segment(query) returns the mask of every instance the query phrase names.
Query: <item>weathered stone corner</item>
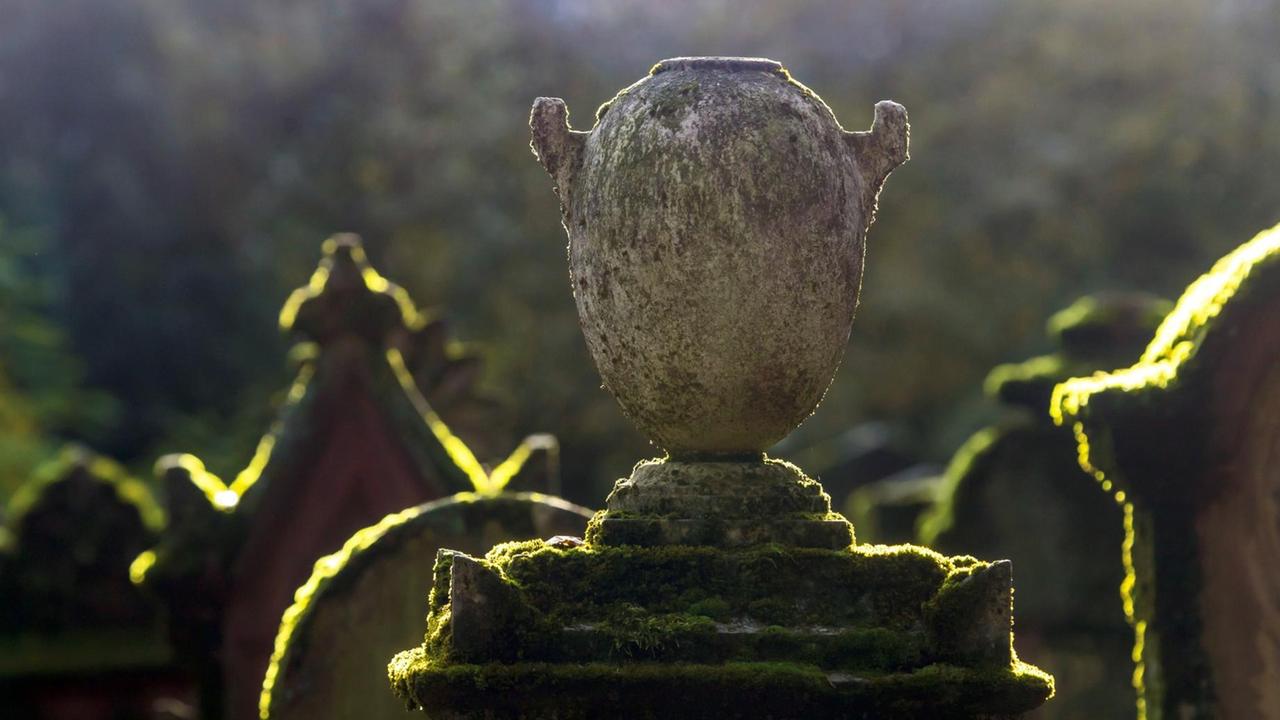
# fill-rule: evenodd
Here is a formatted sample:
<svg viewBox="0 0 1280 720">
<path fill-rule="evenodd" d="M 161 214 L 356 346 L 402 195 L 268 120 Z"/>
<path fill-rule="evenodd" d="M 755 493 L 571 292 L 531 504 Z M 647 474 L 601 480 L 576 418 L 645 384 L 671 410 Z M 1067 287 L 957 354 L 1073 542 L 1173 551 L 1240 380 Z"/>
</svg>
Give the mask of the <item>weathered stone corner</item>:
<svg viewBox="0 0 1280 720">
<path fill-rule="evenodd" d="M 524 607 L 516 590 L 502 580 L 501 575 L 480 561 L 465 554 L 442 550 L 441 555 L 448 553 L 449 593 L 449 605 L 451 609 L 451 628 L 450 645 L 452 658 L 459 662 L 509 661 L 514 659 L 516 647 L 510 640 L 518 630 Z"/>
</svg>

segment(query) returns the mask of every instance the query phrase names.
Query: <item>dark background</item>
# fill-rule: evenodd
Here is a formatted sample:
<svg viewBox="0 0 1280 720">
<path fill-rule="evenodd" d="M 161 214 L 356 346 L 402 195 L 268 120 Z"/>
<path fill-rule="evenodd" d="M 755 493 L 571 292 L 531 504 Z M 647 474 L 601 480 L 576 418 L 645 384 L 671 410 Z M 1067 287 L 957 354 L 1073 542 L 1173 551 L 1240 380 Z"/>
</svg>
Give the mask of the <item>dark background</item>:
<svg viewBox="0 0 1280 720">
<path fill-rule="evenodd" d="M 0 0 L 0 498 L 64 440 L 81 440 L 148 476 L 150 463 L 162 452 L 194 451 L 224 478 L 246 463 L 290 376 L 276 317 L 285 296 L 313 270 L 321 239 L 336 230 L 361 232 L 376 266 L 423 305 L 443 308 L 459 337 L 485 354 L 485 386 L 505 399 L 518 431 L 551 431 L 562 439 L 566 495 L 597 506 L 611 481 L 650 450 L 600 387 L 576 325 L 555 196 L 528 148 L 527 112 L 535 95 L 564 96 L 578 128 L 587 130 L 595 107 L 667 56 L 726 54 L 772 56 L 825 98 L 848 129 L 866 128 L 876 99 L 895 98 L 912 114 L 912 161 L 889 179 L 870 241 L 863 298 L 848 354 L 825 403 L 779 452 L 802 461 L 858 421 L 887 420 L 921 459 L 941 461 L 992 412 L 979 391 L 991 365 L 1044 351 L 1043 319 L 1080 294 L 1105 289 L 1142 289 L 1174 297 L 1217 257 L 1280 217 L 1280 11 L 1272 1 L 971 0 L 604 2 L 557 0 Z"/>
</svg>

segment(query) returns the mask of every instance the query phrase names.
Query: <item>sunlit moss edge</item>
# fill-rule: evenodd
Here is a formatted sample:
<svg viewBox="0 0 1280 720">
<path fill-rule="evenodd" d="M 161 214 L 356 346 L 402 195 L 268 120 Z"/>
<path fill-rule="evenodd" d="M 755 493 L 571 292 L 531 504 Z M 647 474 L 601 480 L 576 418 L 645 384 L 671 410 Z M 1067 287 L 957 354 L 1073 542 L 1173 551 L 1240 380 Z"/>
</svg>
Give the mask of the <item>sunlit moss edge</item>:
<svg viewBox="0 0 1280 720">
<path fill-rule="evenodd" d="M 427 319 L 419 311 L 405 289 L 386 279 L 371 266 L 362 245 L 352 235 L 338 235 L 326 239 L 322 244 L 322 260 L 305 285 L 293 291 L 287 299 L 280 312 L 278 321 L 281 328 L 287 331 L 293 329 L 299 310 L 306 301 L 317 297 L 323 293 L 331 272 L 335 256 L 344 240 L 365 286 L 371 293 L 389 295 L 399 307 L 404 325 L 411 329 L 421 327 Z"/>
<path fill-rule="evenodd" d="M 264 679 L 259 702 L 260 718 L 269 718 L 273 691 L 281 668 L 287 660 L 290 648 L 290 640 L 310 611 L 322 588 L 348 564 L 353 556 L 366 549 L 385 535 L 392 529 L 403 525 L 421 514 L 433 504 L 409 508 L 387 516 L 377 523 L 356 532 L 347 540 L 339 551 L 319 558 L 314 564 L 312 573 L 308 579 L 295 593 L 293 603 L 284 611 Z M 439 502 L 457 502 L 461 498 L 449 498 Z"/>
<path fill-rule="evenodd" d="M 385 394 L 396 394 L 412 411 L 390 409 L 390 416 L 403 422 L 422 422 L 431 440 L 439 445 L 440 453 L 428 451 L 438 469 L 453 486 L 451 490 L 471 489 L 485 495 L 499 494 L 537 449 L 547 449 L 555 440 L 545 435 L 535 435 L 524 439 L 505 460 L 491 470 L 486 468 L 463 441 L 455 435 L 422 394 L 398 349 L 388 347 L 380 356 L 393 379 Z M 398 307 L 405 327 L 415 329 L 424 326 L 428 317 L 419 310 L 404 289 L 388 281 L 370 265 L 362 247 L 354 236 L 333 236 L 322 244 L 323 258 L 307 284 L 292 293 L 282 308 L 279 321 L 282 329 L 291 330 L 304 303 L 323 294 L 340 246 L 348 250 L 367 291 L 392 297 Z M 266 472 L 278 445 L 286 433 L 290 415 L 305 403 L 322 357 L 314 351 L 305 361 L 290 389 L 279 418 L 259 442 L 250 462 L 225 489 L 210 482 L 215 494 L 206 493 L 212 502 L 218 492 L 238 503 Z M 382 398 L 394 402 L 398 398 Z"/>
<path fill-rule="evenodd" d="M 456 490 L 468 487 L 479 493 L 492 496 L 500 493 L 537 449 L 553 449 L 555 439 L 545 435 L 536 435 L 525 438 L 506 459 L 491 470 L 487 470 L 461 438 L 457 437 L 420 392 L 399 351 L 391 348 L 380 356 L 395 385 L 387 392 L 400 395 L 403 399 L 383 398 L 389 402 L 401 402 L 407 407 L 398 412 L 389 407 L 391 418 L 400 418 L 401 422 L 392 421 L 393 426 L 400 425 L 411 415 L 414 419 L 407 422 L 420 422 L 425 432 L 414 430 L 420 440 L 427 435 L 438 445 L 439 452 L 430 454 L 443 460 L 432 462 Z M 185 456 L 194 469 L 192 479 L 216 508 L 229 509 L 238 505 L 267 472 L 288 432 L 292 416 L 300 412 L 311 394 L 316 367 L 309 363 L 302 368 L 290 388 L 285 405 L 269 431 L 261 438 L 249 463 L 228 486 L 206 470 L 192 456 Z"/>
<path fill-rule="evenodd" d="M 1172 310 L 1161 324 L 1139 361 L 1129 368 L 1066 381 L 1055 387 L 1049 412 L 1059 426 L 1081 415 L 1093 397 L 1104 392 L 1135 392 L 1155 388 L 1164 389 L 1179 380 L 1179 370 L 1197 353 L 1213 323 L 1225 306 L 1247 283 L 1252 274 L 1261 266 L 1280 258 L 1280 224 L 1263 232 L 1219 260 L 1210 271 L 1189 285 Z"/>
<path fill-rule="evenodd" d="M 164 511 L 146 484 L 130 476 L 124 468 L 108 458 L 94 454 L 80 447 L 72 445 L 63 448 L 55 458 L 37 467 L 31 478 L 17 489 L 9 501 L 7 513 L 9 527 L 14 529 L 15 538 L 19 536 L 22 519 L 38 502 L 47 488 L 65 477 L 76 466 L 83 465 L 90 477 L 111 486 L 120 501 L 133 507 L 137 510 L 143 523 L 150 531 L 159 533 L 164 527 L 166 520 Z"/>
<path fill-rule="evenodd" d="M 418 389 L 399 351 L 393 348 L 386 351 L 386 359 L 405 395 L 434 437 L 457 468 L 464 473 L 476 492 L 488 496 L 497 496 L 519 472 L 537 449 L 556 449 L 555 438 L 548 435 L 532 435 L 522 440 L 506 459 L 490 470 L 486 469 L 462 439 L 455 435 Z"/>
<path fill-rule="evenodd" d="M 442 481 L 441 494 L 472 491 L 488 496 L 498 496 L 538 450 L 559 451 L 554 436 L 532 435 L 523 439 L 506 459 L 491 470 L 482 465 L 468 446 L 454 434 L 422 394 L 398 349 L 371 348 L 369 361 L 373 371 L 373 397 L 392 427 L 400 434 L 412 460 Z M 251 514 L 264 487 L 263 478 L 273 475 L 275 465 L 288 462 L 303 437 L 310 404 L 314 402 L 316 383 L 324 377 L 326 357 L 314 343 L 301 343 L 292 353 L 301 365 L 269 430 L 260 438 L 248 463 L 229 484 L 207 469 L 196 456 L 187 454 L 167 456 L 156 467 L 161 475 L 172 466 L 180 467 L 215 510 L 239 517 Z M 355 236 L 333 236 L 323 243 L 324 257 L 307 285 L 291 294 L 280 314 L 282 329 L 291 329 L 304 302 L 323 293 L 339 249 L 345 246 L 358 269 L 368 291 L 393 296 L 407 328 L 424 326 L 427 316 L 417 310 L 407 293 L 378 274 L 369 264 Z M 130 578 L 136 584 L 144 584 L 149 571 L 162 559 L 154 548 L 141 553 L 130 566 Z"/>
<path fill-rule="evenodd" d="M 1050 354 L 1029 359 L 1025 361 L 998 365 L 989 372 L 983 383 L 984 394 L 995 398 L 1006 383 L 1017 382 L 1024 383 L 1036 381 L 1048 382 L 1062 377 L 1068 366 L 1066 359 L 1059 354 Z"/>
<path fill-rule="evenodd" d="M 937 491 L 937 502 L 921 516 L 917 523 L 917 536 L 925 546 L 934 544 L 940 535 L 952 526 L 954 521 L 953 512 L 953 502 L 963 480 L 974 471 L 975 466 L 983 461 L 995 447 L 1003 432 L 1002 428 L 990 427 L 978 431 L 959 448 L 944 471 L 943 480 Z"/>
</svg>

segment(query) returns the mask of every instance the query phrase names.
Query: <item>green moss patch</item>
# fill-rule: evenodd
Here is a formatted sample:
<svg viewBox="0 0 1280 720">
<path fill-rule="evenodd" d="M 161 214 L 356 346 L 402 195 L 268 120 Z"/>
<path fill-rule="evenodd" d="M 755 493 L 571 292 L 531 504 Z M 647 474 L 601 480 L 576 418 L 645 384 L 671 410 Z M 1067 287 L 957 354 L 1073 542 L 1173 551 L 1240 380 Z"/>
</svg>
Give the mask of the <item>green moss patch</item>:
<svg viewBox="0 0 1280 720">
<path fill-rule="evenodd" d="M 438 559 L 424 646 L 398 656 L 389 668 L 394 687 L 410 703 L 431 708 L 431 717 L 466 717 L 469 708 L 484 707 L 489 716 L 601 717 L 609 703 L 638 704 L 635 717 L 688 716 L 645 697 L 646 693 L 688 695 L 687 707 L 714 709 L 717 717 L 794 717 L 795 707 L 847 717 L 851 706 L 868 717 L 938 706 L 968 718 L 980 704 L 984 713 L 1019 712 L 1039 704 L 1051 693 L 1051 678 L 1014 660 L 1011 649 L 1008 566 L 983 563 L 967 556 L 949 558 L 916 546 L 861 546 L 836 550 L 765 545 L 732 550 L 702 546 L 616 547 L 594 545 L 560 548 L 535 541 L 497 545 L 481 560 L 443 551 Z M 570 692 L 572 707 L 553 712 L 547 701 Z M 458 572 L 466 578 L 460 587 L 452 582 Z"/>
</svg>

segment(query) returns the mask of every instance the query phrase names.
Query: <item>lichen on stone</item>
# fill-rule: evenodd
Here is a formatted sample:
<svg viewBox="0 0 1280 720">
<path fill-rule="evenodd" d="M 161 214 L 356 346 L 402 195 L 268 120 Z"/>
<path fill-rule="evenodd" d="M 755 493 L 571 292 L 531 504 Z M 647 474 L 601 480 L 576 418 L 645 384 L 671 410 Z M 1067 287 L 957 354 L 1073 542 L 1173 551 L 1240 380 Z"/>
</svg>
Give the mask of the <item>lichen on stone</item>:
<svg viewBox="0 0 1280 720">
<path fill-rule="evenodd" d="M 437 562 L 424 645 L 395 658 L 388 669 L 394 686 L 409 703 L 427 706 L 449 718 L 459 693 L 486 691 L 485 703 L 498 702 L 488 691 L 542 666 L 553 683 L 593 682 L 594 670 L 575 676 L 583 667 L 612 667 L 618 684 L 650 682 L 661 676 L 703 689 L 738 678 L 735 670 L 747 664 L 769 674 L 822 678 L 824 700 L 810 697 L 809 703 L 844 702 L 855 708 L 878 708 L 892 695 L 899 704 L 930 696 L 930 692 L 963 693 L 981 676 L 1027 698 L 1026 707 L 1033 707 L 1051 692 L 1051 680 L 1018 664 L 1010 649 L 1008 565 L 983 563 L 967 556 L 949 558 L 915 546 L 859 546 L 836 550 L 765 545 L 732 550 L 695 546 L 642 547 L 585 545 L 565 549 L 533 541 L 497 545 L 480 560 L 442 551 Z M 485 630 L 501 638 L 501 651 L 472 652 L 473 634 L 461 641 L 457 635 L 459 589 L 449 582 L 461 559 L 508 590 L 483 592 L 484 619 L 468 618 L 471 628 L 493 622 Z M 859 677 L 858 688 L 835 691 L 827 676 Z M 530 686 L 516 692 L 536 704 L 538 693 Z M 990 622 L 991 607 L 1004 602 L 1004 614 Z M 786 694 L 785 682 L 769 692 Z M 973 642 L 975 632 L 993 642 Z M 941 684 L 929 691 L 929 677 Z"/>
</svg>

